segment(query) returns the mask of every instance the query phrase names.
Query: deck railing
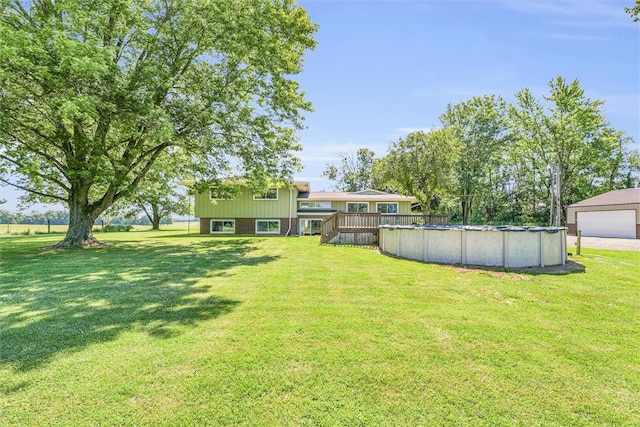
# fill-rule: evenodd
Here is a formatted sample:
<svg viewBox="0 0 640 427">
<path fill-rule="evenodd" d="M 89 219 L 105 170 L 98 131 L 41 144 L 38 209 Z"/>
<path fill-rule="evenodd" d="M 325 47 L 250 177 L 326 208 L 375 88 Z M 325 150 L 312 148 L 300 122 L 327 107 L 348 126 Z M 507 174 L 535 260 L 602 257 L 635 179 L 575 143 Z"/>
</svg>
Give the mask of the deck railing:
<svg viewBox="0 0 640 427">
<path fill-rule="evenodd" d="M 381 215 L 379 225 L 399 225 L 403 226 L 416 225 L 445 225 L 449 224 L 450 219 L 448 215 Z"/>
<path fill-rule="evenodd" d="M 336 212 L 321 223 L 321 243 L 327 243 L 333 239 L 339 232 L 350 233 L 357 233 L 370 232 L 378 235 L 378 227 L 381 225 L 423 225 L 427 224 L 438 225 L 447 225 L 450 218 L 446 215 L 388 215 L 377 213 L 354 213 Z"/>
</svg>

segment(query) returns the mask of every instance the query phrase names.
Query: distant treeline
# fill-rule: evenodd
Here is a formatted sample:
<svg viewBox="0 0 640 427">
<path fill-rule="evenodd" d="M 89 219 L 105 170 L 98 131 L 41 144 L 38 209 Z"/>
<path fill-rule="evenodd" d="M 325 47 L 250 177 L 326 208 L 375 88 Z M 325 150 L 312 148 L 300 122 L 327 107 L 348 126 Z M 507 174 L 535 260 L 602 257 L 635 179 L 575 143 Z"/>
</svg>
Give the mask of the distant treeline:
<svg viewBox="0 0 640 427">
<path fill-rule="evenodd" d="M 47 224 L 49 220 L 51 225 L 69 225 L 69 211 L 47 211 L 44 213 L 33 211 L 27 214 L 23 213 L 15 213 L 5 210 L 0 210 L 0 224 L 31 224 L 36 225 Z M 97 219 L 95 223 L 97 225 L 105 224 L 120 225 L 151 225 L 149 219 L 145 216 L 131 218 L 122 216 L 109 217 L 105 216 Z M 171 218 L 162 218 L 160 224 L 170 224 L 173 222 Z"/>
</svg>

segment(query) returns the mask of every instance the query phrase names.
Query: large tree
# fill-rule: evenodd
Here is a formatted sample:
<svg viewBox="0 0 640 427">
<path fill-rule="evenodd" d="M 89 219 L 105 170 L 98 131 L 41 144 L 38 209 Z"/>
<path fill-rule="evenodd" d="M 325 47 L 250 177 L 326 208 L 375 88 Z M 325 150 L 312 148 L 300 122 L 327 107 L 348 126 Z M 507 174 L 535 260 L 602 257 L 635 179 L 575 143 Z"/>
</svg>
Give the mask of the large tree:
<svg viewBox="0 0 640 427">
<path fill-rule="evenodd" d="M 505 153 L 509 150 L 509 136 L 506 115 L 506 104 L 500 97 L 494 95 L 475 97 L 469 100 L 448 106 L 446 112 L 439 118 L 444 127 L 451 130 L 461 144 L 462 148 L 460 157 L 455 167 L 457 182 L 457 193 L 460 203 L 463 224 L 468 224 L 473 210 L 480 207 L 485 211 L 485 220 L 493 214 L 497 208 L 495 200 L 496 194 L 496 188 L 500 188 L 502 177 L 501 166 L 505 157 Z"/>
<path fill-rule="evenodd" d="M 527 88 L 516 94 L 516 104 L 510 108 L 510 125 L 515 144 L 511 156 L 514 184 L 512 191 L 518 195 L 518 202 L 530 212 L 523 220 L 538 222 L 544 217 L 536 217 L 541 213 L 538 207 L 551 205 L 551 189 L 560 188 L 557 197 L 561 224 L 567 205 L 615 188 L 618 184 L 625 157 L 624 145 L 630 139 L 609 124 L 603 114 L 603 101 L 590 99 L 586 97 L 577 80 L 569 82 L 560 76 L 549 82 L 550 93 L 541 101 L 535 98 Z M 556 176 L 559 181 L 552 184 L 552 176 Z"/>
<path fill-rule="evenodd" d="M 190 211 L 190 197 L 185 187 L 179 184 L 181 173 L 180 165 L 186 162 L 184 154 L 179 151 L 173 150 L 169 153 L 165 153 L 158 158 L 143 180 L 133 193 L 118 202 L 115 211 L 129 216 L 137 216 L 142 213 L 146 216 L 152 225 L 152 230 L 159 230 L 161 219 L 170 218 L 172 214 L 179 215 L 187 215 Z"/>
<path fill-rule="evenodd" d="M 439 129 L 428 132 L 415 132 L 392 143 L 386 156 L 378 161 L 375 166 L 376 173 L 385 187 L 403 194 L 412 195 L 416 197 L 424 214 L 429 214 L 432 202 L 437 195 L 441 196 L 450 193 L 455 184 L 455 175 L 453 171 L 460 154 L 460 143 L 453 131 L 449 129 Z"/>
<path fill-rule="evenodd" d="M 294 131 L 301 127 L 301 112 L 311 108 L 291 76 L 301 72 L 303 52 L 314 47 L 315 28 L 304 11 L 291 0 L 121 0 L 103 1 L 81 0 L 0 0 L 0 180 L 26 191 L 34 199 L 63 202 L 70 208 L 70 228 L 60 247 L 97 244 L 91 232 L 93 221 L 114 202 L 133 193 L 158 158 L 171 147 L 181 147 L 189 153 L 189 162 L 181 167 L 187 177 L 216 178 L 234 172 L 256 182 L 287 177 L 299 167 L 292 150 L 300 149 Z"/>
<path fill-rule="evenodd" d="M 372 169 L 375 159 L 375 152 L 366 148 L 359 148 L 355 154 L 351 152 L 340 154 L 340 165 L 328 164 L 322 174 L 324 177 L 336 182 L 335 188 L 341 191 L 354 192 L 368 189 L 373 187 L 372 173 Z"/>
</svg>

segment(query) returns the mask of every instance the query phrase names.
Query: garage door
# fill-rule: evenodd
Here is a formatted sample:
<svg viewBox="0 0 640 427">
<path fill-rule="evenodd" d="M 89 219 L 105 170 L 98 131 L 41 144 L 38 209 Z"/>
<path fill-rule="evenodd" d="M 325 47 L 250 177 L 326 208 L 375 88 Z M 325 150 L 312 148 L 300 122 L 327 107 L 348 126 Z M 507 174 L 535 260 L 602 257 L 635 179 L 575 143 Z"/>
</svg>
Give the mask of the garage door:
<svg viewBox="0 0 640 427">
<path fill-rule="evenodd" d="M 582 236 L 606 237 L 635 238 L 636 220 L 635 210 L 619 210 L 615 211 L 577 212 L 577 229 L 582 231 Z"/>
</svg>

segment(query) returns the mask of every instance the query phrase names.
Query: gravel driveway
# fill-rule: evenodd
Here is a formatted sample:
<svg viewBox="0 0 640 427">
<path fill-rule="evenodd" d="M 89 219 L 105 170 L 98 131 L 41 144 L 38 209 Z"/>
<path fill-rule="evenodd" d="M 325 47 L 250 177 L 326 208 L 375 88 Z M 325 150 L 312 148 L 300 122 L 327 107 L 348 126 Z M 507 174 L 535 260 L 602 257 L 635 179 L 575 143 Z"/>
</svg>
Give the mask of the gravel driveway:
<svg viewBox="0 0 640 427">
<path fill-rule="evenodd" d="M 609 238 L 591 237 L 583 237 L 581 239 L 581 247 L 584 248 L 609 249 L 617 250 L 640 251 L 640 239 Z M 567 236 L 567 246 L 576 246 L 577 236 Z"/>
</svg>

